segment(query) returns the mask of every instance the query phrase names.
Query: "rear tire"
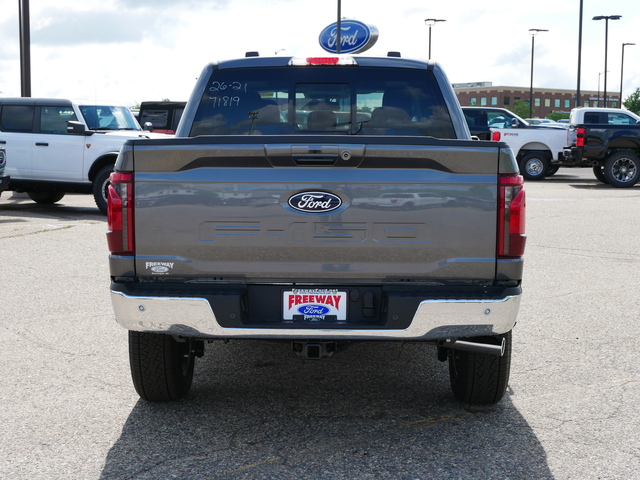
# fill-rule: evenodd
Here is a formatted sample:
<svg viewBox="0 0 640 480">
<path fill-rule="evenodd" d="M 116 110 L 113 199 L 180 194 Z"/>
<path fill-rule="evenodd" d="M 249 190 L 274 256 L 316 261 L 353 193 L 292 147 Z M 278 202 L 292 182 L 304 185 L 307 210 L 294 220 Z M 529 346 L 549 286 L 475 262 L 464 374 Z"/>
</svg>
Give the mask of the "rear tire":
<svg viewBox="0 0 640 480">
<path fill-rule="evenodd" d="M 110 175 L 113 170 L 113 165 L 107 165 L 99 170 L 93 181 L 93 194 L 96 205 L 103 214 L 107 214 L 108 196 L 108 188 L 110 184 Z"/>
<path fill-rule="evenodd" d="M 65 192 L 53 191 L 37 191 L 33 192 L 27 192 L 28 196 L 35 202 L 39 204 L 51 205 L 61 200 L 65 196 Z"/>
<path fill-rule="evenodd" d="M 485 337 L 478 337 L 470 340 L 482 343 L 488 343 L 498 345 L 505 339 L 505 348 L 503 356 L 499 357 L 495 355 L 450 349 L 448 354 L 451 386 L 454 394 L 460 401 L 471 404 L 493 404 L 501 400 L 507 388 L 510 371 L 512 340 L 511 332 L 502 335 Z"/>
<path fill-rule="evenodd" d="M 520 161 L 520 167 L 521 173 L 526 180 L 540 180 L 544 178 L 546 173 L 550 167 L 550 161 L 544 153 L 540 152 L 535 152 L 525 155 Z"/>
<path fill-rule="evenodd" d="M 195 356 L 193 346 L 193 341 L 188 339 L 182 342 L 175 340 L 172 336 L 164 334 L 129 331 L 129 353 L 132 378 L 135 389 L 142 399 L 152 402 L 162 402 L 179 400 L 187 394 L 191 387 L 194 372 Z"/>
<path fill-rule="evenodd" d="M 551 165 L 545 173 L 544 177 L 549 177 L 554 175 L 559 170 L 560 166 L 556 165 Z"/>
<path fill-rule="evenodd" d="M 640 160 L 637 155 L 630 152 L 618 152 L 610 157 L 605 163 L 604 168 L 604 175 L 607 182 L 611 185 L 618 188 L 626 188 L 634 186 L 640 178 Z"/>
<path fill-rule="evenodd" d="M 593 172 L 596 179 L 605 184 L 607 184 L 607 181 L 604 175 L 603 167 L 599 165 L 597 165 L 593 167 Z"/>
</svg>

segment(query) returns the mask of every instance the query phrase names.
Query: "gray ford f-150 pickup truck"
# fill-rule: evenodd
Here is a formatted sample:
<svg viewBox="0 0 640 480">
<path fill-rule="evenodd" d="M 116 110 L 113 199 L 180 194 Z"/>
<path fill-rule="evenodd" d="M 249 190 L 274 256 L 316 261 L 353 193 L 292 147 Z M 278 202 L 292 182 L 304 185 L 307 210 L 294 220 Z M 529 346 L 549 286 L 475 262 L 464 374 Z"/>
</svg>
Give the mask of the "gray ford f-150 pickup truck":
<svg viewBox="0 0 640 480">
<path fill-rule="evenodd" d="M 503 397 L 509 377 L 512 333 L 520 303 L 525 237 L 525 193 L 514 155 L 505 143 L 473 141 L 453 90 L 438 64 L 391 57 L 338 56 L 318 58 L 256 57 L 212 63 L 204 69 L 187 105 L 174 139 L 129 141 L 123 146 L 111 177 L 107 235 L 110 252 L 111 296 L 117 322 L 129 330 L 130 362 L 134 386 L 142 398 L 154 402 L 183 398 L 191 388 L 195 358 L 204 354 L 204 344 L 218 340 L 265 339 L 292 342 L 292 350 L 307 359 L 323 358 L 356 341 L 430 342 L 441 361 L 448 361 L 452 390 L 462 402 L 495 403 Z M 397 209 L 382 205 L 390 194 L 425 199 Z"/>
</svg>

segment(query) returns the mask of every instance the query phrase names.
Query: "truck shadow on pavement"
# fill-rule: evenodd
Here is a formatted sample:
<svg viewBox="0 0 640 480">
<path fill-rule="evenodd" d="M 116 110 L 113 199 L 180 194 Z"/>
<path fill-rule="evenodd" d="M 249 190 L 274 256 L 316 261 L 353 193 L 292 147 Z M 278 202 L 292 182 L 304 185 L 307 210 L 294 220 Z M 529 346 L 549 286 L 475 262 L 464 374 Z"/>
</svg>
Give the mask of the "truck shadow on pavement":
<svg viewBox="0 0 640 480">
<path fill-rule="evenodd" d="M 50 204 L 39 204 L 33 201 L 25 194 L 14 194 L 10 196 L 11 192 L 3 192 L 0 198 L 0 214 L 4 215 L 47 216 L 56 218 L 61 217 L 77 216 L 80 219 L 87 217 L 96 217 L 106 221 L 106 215 L 101 212 L 96 206 L 86 206 L 88 197 L 84 195 L 77 195 L 69 194 L 58 203 Z"/>
<path fill-rule="evenodd" d="M 532 181 L 525 181 L 525 185 L 533 183 L 567 184 L 571 187 L 578 189 L 603 190 L 610 190 L 616 188 L 600 181 L 593 175 L 585 176 L 578 176 L 575 174 L 570 173 L 562 173 L 562 170 L 550 177 L 545 177 L 544 179 Z M 576 169 L 567 169 L 567 172 L 570 172 Z M 629 188 L 623 188 L 619 190 L 626 190 Z"/>
<path fill-rule="evenodd" d="M 121 435 L 109 451 L 101 477 L 105 480 L 174 478 L 179 479 L 408 479 L 553 478 L 547 465 L 545 452 L 532 430 L 507 396 L 495 406 L 472 407 L 457 402 L 450 392 L 447 364 L 438 362 L 434 347 L 422 344 L 372 343 L 357 344 L 329 359 L 314 361 L 300 359 L 290 352 L 290 344 L 245 341 L 209 344 L 204 357 L 198 360 L 192 391 L 184 401 L 166 404 L 137 403 L 123 427 Z"/>
</svg>

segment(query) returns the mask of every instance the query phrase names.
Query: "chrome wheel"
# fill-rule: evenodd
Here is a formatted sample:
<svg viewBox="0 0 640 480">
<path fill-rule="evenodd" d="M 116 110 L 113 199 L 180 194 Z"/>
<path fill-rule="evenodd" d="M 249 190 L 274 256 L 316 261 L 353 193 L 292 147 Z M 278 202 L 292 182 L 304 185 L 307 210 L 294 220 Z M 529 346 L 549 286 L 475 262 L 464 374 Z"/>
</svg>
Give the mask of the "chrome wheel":
<svg viewBox="0 0 640 480">
<path fill-rule="evenodd" d="M 530 153 L 522 158 L 520 162 L 520 167 L 523 177 L 528 180 L 538 180 L 543 179 L 550 166 L 548 158 L 544 154 L 536 153 Z"/>
</svg>

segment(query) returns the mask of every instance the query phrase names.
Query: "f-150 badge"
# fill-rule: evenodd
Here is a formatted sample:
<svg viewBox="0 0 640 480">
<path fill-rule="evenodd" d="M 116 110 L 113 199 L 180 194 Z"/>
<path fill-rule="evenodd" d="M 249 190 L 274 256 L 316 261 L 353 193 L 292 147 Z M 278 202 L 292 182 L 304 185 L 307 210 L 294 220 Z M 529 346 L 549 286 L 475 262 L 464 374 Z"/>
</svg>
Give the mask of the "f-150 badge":
<svg viewBox="0 0 640 480">
<path fill-rule="evenodd" d="M 324 213 L 333 211 L 339 208 L 342 204 L 342 200 L 338 196 L 327 192 L 308 191 L 304 192 L 300 192 L 291 196 L 288 201 L 289 206 L 298 211 L 306 213 Z"/>
</svg>

